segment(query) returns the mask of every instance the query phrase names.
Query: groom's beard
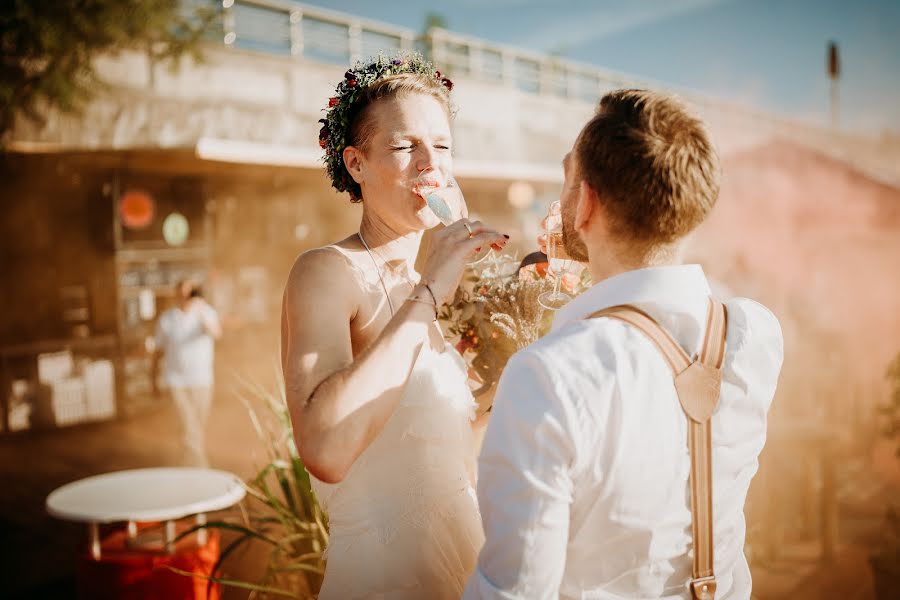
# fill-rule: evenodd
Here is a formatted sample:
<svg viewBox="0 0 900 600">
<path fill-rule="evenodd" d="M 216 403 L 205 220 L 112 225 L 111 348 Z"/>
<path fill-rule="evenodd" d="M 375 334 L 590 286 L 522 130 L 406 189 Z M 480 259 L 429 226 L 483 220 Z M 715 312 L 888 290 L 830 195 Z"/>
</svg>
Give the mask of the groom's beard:
<svg viewBox="0 0 900 600">
<path fill-rule="evenodd" d="M 588 262 L 588 255 L 586 246 L 580 237 L 574 226 L 575 216 L 575 210 L 572 206 L 574 199 L 569 199 L 569 202 L 564 203 L 561 210 L 562 224 L 562 235 L 563 243 L 566 253 L 573 259 L 579 262 Z"/>
</svg>

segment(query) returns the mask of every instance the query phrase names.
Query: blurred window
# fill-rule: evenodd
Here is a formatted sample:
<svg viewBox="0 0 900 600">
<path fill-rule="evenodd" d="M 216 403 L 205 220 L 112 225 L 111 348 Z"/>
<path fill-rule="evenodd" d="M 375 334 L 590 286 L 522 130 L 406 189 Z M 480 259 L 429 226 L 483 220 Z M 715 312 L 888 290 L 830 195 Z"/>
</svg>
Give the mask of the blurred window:
<svg viewBox="0 0 900 600">
<path fill-rule="evenodd" d="M 235 47 L 277 54 L 291 55 L 291 41 L 289 12 L 241 2 L 235 2 L 232 8 L 234 20 Z"/>
<path fill-rule="evenodd" d="M 302 20 L 303 51 L 304 57 L 316 60 L 345 64 L 350 62 L 349 37 L 349 26 L 330 22 L 308 16 L 304 16 Z"/>
</svg>

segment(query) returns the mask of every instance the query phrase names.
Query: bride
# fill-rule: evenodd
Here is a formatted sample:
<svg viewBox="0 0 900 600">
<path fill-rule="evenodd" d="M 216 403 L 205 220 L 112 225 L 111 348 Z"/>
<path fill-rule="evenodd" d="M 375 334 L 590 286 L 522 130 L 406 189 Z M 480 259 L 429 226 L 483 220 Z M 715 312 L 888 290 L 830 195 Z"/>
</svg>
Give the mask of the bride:
<svg viewBox="0 0 900 600">
<path fill-rule="evenodd" d="M 437 307 L 454 295 L 468 258 L 482 246 L 503 247 L 508 237 L 466 217 L 434 234 L 420 277 L 413 268 L 424 231 L 440 223 L 421 198 L 412 192 L 407 183 L 423 172 L 445 180 L 451 170 L 450 83 L 417 55 L 391 60 L 383 58 L 347 71 L 330 104 L 319 139 L 333 186 L 364 205 L 359 232 L 333 244 L 303 253 L 295 262 L 285 287 L 282 317 L 282 364 L 297 450 L 313 478 L 313 488 L 329 517 L 330 533 L 326 573 L 319 597 L 323 600 L 443 598 L 460 598 L 484 537 L 473 491 L 475 405 L 468 388 L 465 364 L 442 334 L 436 322 Z"/>
</svg>

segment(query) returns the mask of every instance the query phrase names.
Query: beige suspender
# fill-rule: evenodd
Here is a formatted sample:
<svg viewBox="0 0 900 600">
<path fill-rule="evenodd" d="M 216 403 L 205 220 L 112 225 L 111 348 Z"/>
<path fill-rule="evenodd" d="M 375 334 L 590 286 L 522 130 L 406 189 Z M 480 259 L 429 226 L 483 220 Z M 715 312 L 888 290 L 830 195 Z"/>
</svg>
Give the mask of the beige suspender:
<svg viewBox="0 0 900 600">
<path fill-rule="evenodd" d="M 694 551 L 691 586 L 693 597 L 698 600 L 711 600 L 715 597 L 716 583 L 713 568 L 711 437 L 710 418 L 718 401 L 721 382 L 721 367 L 725 351 L 726 317 L 725 305 L 711 297 L 704 340 L 699 360 L 693 362 L 682 347 L 648 314 L 631 305 L 614 306 L 592 314 L 588 318 L 610 317 L 621 320 L 639 329 L 657 346 L 673 371 L 675 388 L 682 407 L 689 419 L 688 442 L 691 460 L 691 498 L 693 543 Z"/>
</svg>

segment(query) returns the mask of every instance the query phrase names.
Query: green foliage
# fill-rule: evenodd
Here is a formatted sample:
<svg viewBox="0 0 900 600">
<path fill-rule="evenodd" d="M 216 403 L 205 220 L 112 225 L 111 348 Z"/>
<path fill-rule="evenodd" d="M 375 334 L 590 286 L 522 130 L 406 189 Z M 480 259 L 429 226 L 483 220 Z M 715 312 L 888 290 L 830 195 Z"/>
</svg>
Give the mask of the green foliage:
<svg viewBox="0 0 900 600">
<path fill-rule="evenodd" d="M 898 354 L 888 367 L 887 373 L 887 377 L 891 385 L 891 396 L 888 404 L 882 408 L 882 413 L 888 422 L 885 431 L 885 435 L 897 442 L 896 454 L 900 458 L 900 354 Z"/>
<path fill-rule="evenodd" d="M 68 0 L 51 2 L 42 0 L 1 0 L 0 5 L 0 140 L 8 134 L 19 114 L 41 123 L 41 114 L 51 107 L 66 112 L 77 112 L 103 84 L 94 67 L 93 59 L 102 54 L 113 55 L 128 48 L 146 51 L 154 61 L 163 61 L 175 66 L 183 55 L 200 59 L 199 43 L 205 33 L 211 29 L 219 14 L 213 2 L 182 2 L 178 0 Z"/>
<path fill-rule="evenodd" d="M 311 488 L 310 477 L 299 457 L 294 441 L 282 382 L 278 381 L 280 393 L 274 393 L 258 385 L 243 383 L 248 397 L 243 398 L 252 425 L 267 451 L 269 462 L 251 479 L 245 483 L 249 498 L 249 510 L 239 522 L 224 520 L 199 525 L 179 536 L 184 538 L 202 527 L 238 533 L 238 537 L 224 548 L 209 580 L 234 587 L 251 590 L 264 598 L 275 596 L 298 598 L 316 598 L 321 585 L 325 567 L 323 554 L 328 542 L 327 520 Z M 251 541 L 266 543 L 271 549 L 265 574 L 259 581 L 249 582 L 231 579 L 219 575 L 220 567 L 233 552 Z M 267 409 L 263 416 L 259 414 L 252 404 L 264 403 Z"/>
<path fill-rule="evenodd" d="M 882 542 L 879 547 L 878 552 L 873 555 L 871 560 L 873 565 L 877 570 L 890 574 L 896 578 L 900 578 L 900 513 L 896 507 L 890 507 L 887 512 L 886 520 L 882 532 Z"/>
<path fill-rule="evenodd" d="M 423 33 L 427 33 L 432 28 L 448 29 L 448 20 L 443 14 L 435 12 L 428 12 L 425 17 L 423 29 Z"/>
<path fill-rule="evenodd" d="M 878 577 L 886 577 L 892 580 L 895 586 L 900 579 L 900 508 L 894 504 L 888 508 L 885 523 L 882 529 L 882 540 L 871 559 Z M 889 403 L 881 409 L 888 422 L 884 433 L 899 444 L 895 452 L 900 458 L 900 353 L 889 365 L 886 376 L 891 384 L 891 397 Z"/>
</svg>

